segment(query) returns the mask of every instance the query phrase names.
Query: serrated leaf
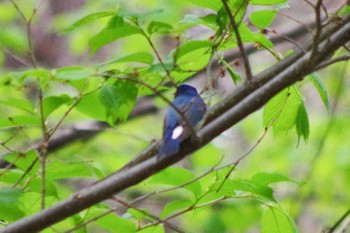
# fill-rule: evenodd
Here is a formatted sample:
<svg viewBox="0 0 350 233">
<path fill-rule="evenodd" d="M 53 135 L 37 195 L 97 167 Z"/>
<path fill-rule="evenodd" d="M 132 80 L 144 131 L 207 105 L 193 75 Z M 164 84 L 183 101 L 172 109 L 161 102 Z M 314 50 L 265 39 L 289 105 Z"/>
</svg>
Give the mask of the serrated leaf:
<svg viewBox="0 0 350 233">
<path fill-rule="evenodd" d="M 166 185 L 175 186 L 181 185 L 195 178 L 195 175 L 187 169 L 174 167 L 170 167 L 156 174 L 150 178 L 149 183 L 154 184 L 162 184 Z M 200 182 L 197 181 L 183 187 L 193 193 L 195 197 L 199 196 L 201 193 L 201 187 Z"/>
<path fill-rule="evenodd" d="M 283 182 L 287 182 L 300 183 L 295 180 L 292 179 L 285 175 L 277 173 L 268 173 L 264 172 L 262 173 L 258 173 L 253 176 L 252 179 L 253 182 L 263 185 L 268 185 L 272 183 Z"/>
<path fill-rule="evenodd" d="M 34 109 L 33 105 L 29 100 L 25 99 L 17 99 L 11 98 L 7 100 L 0 100 L 0 105 L 5 105 L 22 110 L 23 110 L 30 113 L 34 113 Z"/>
<path fill-rule="evenodd" d="M 26 171 L 27 169 L 33 162 L 37 157 L 36 152 L 32 150 L 26 153 L 21 154 L 17 153 L 11 153 L 5 156 L 3 159 L 15 165 L 16 167 L 17 168 L 23 171 Z M 30 174 L 35 174 L 39 168 L 39 163 L 37 162 L 30 171 L 27 172 Z"/>
<path fill-rule="evenodd" d="M 222 5 L 222 2 L 219 0 L 186 0 L 184 1 L 189 2 L 191 3 L 202 7 L 211 9 L 216 11 L 220 9 Z"/>
<path fill-rule="evenodd" d="M 97 120 L 104 121 L 106 120 L 106 112 L 105 108 L 100 101 L 98 92 L 93 92 L 83 96 L 80 100 L 75 109 L 87 115 L 88 116 L 93 118 Z"/>
<path fill-rule="evenodd" d="M 251 13 L 249 17 L 251 22 L 257 27 L 260 29 L 263 29 L 268 27 L 273 21 L 276 15 L 277 11 L 275 10 L 259 10 L 261 11 L 256 11 L 252 13 Z"/>
<path fill-rule="evenodd" d="M 244 43 L 245 42 L 250 42 L 257 43 L 265 48 L 269 50 L 273 49 L 273 43 L 264 35 L 260 33 L 252 32 L 245 24 L 241 24 L 238 29 L 239 29 L 239 32 Z"/>
<path fill-rule="evenodd" d="M 115 15 L 116 12 L 112 11 L 110 12 L 98 12 L 90 14 L 78 20 L 69 27 L 63 31 L 69 32 L 67 31 L 71 31 L 81 26 L 89 23 L 101 18 L 109 16 Z"/>
<path fill-rule="evenodd" d="M 162 224 L 157 224 L 157 225 L 145 228 L 142 229 L 137 231 L 137 233 L 165 233 L 164 225 Z"/>
<path fill-rule="evenodd" d="M 72 99 L 67 95 L 63 95 L 59 96 L 49 96 L 44 98 L 43 101 L 43 112 L 44 118 L 46 118 L 55 110 L 64 104 L 70 101 Z"/>
<path fill-rule="evenodd" d="M 16 115 L 18 116 L 13 116 L 5 118 L 0 118 L 0 128 L 3 128 L 17 126 L 41 126 L 41 122 L 39 118 L 35 116 L 23 115 Z"/>
<path fill-rule="evenodd" d="M 295 125 L 300 105 L 302 104 L 301 95 L 299 91 L 296 87 L 292 86 L 283 90 L 276 95 L 265 105 L 263 113 L 263 120 L 264 126 L 269 127 L 273 122 L 273 128 L 275 133 L 286 131 L 290 129 Z"/>
<path fill-rule="evenodd" d="M 139 220 L 141 220 L 146 218 L 149 216 L 146 214 L 150 214 L 150 211 L 146 209 L 140 209 L 143 211 L 141 211 L 138 209 L 133 208 L 129 208 L 127 212 L 134 217 Z"/>
<path fill-rule="evenodd" d="M 298 232 L 294 223 L 294 222 L 290 216 L 280 210 L 276 208 L 269 207 L 265 212 L 262 219 L 262 225 L 261 232 L 264 233 L 296 233 Z"/>
<path fill-rule="evenodd" d="M 100 65 L 106 65 L 116 63 L 131 62 L 135 62 L 149 64 L 149 65 L 153 63 L 154 58 L 153 57 L 150 53 L 144 52 L 137 52 L 139 53 L 130 54 L 126 56 L 113 60 L 107 62 Z"/>
<path fill-rule="evenodd" d="M 107 123 L 114 125 L 117 118 L 123 121 L 126 120 L 129 114 L 136 103 L 136 99 L 138 91 L 138 87 L 133 82 L 124 80 L 118 80 L 113 85 L 107 84 L 102 87 L 99 93 L 99 98 L 102 104 L 105 106 L 107 114 Z"/>
<path fill-rule="evenodd" d="M 322 101 L 327 109 L 328 111 L 329 109 L 329 103 L 328 96 L 326 88 L 324 84 L 321 80 L 317 74 L 318 73 L 311 73 L 309 76 L 312 82 L 316 88 L 322 100 Z"/>
<path fill-rule="evenodd" d="M 249 3 L 249 4 L 254 5 L 263 5 L 268 6 L 280 4 L 285 3 L 288 1 L 286 0 L 250 0 Z"/>
<path fill-rule="evenodd" d="M 175 53 L 176 58 L 176 62 L 178 65 L 182 70 L 197 70 L 201 69 L 207 65 L 210 59 L 211 54 L 211 50 L 212 44 L 208 41 L 196 40 L 198 41 L 190 41 L 183 44 L 179 47 Z"/>
<path fill-rule="evenodd" d="M 55 70 L 55 76 L 57 79 L 68 80 L 78 80 L 85 79 L 91 76 L 91 73 L 82 67 L 74 66 L 70 66 L 72 67 L 65 67 Z"/>
<path fill-rule="evenodd" d="M 234 70 L 223 58 L 220 62 L 224 65 L 225 69 L 227 70 L 230 75 L 231 78 L 235 85 L 238 84 L 236 83 L 242 81 L 242 79 L 240 75 L 236 72 Z"/>
<path fill-rule="evenodd" d="M 243 193 L 250 193 L 265 198 L 270 201 L 275 202 L 275 200 L 273 196 L 273 190 L 268 186 L 257 183 L 253 181 L 242 179 L 228 179 L 223 178 L 216 181 L 214 185 L 210 188 L 210 192 L 216 192 L 227 197 L 233 197 L 239 195 Z M 218 198 L 220 196 L 214 196 L 214 198 Z M 222 183 L 224 179 L 225 179 L 225 181 L 223 185 Z"/>
<path fill-rule="evenodd" d="M 172 25 L 162 22 L 152 21 L 147 27 L 147 31 L 150 35 L 156 33 L 162 34 L 167 33 L 168 33 L 173 29 Z"/>
<path fill-rule="evenodd" d="M 124 19 L 119 16 L 114 16 L 109 22 L 107 26 L 103 29 L 96 35 L 90 39 L 89 44 L 90 50 L 91 48 L 91 53 L 93 54 L 100 48 L 112 42 L 121 38 L 122 38 L 136 34 L 141 33 L 140 29 L 128 23 L 123 21 L 123 20 Z"/>
<path fill-rule="evenodd" d="M 299 108 L 296 120 L 296 129 L 299 139 L 301 138 L 299 137 L 303 137 L 304 141 L 306 142 L 308 138 L 309 134 L 309 121 L 307 112 L 305 107 L 304 104 L 301 104 Z"/>
<path fill-rule="evenodd" d="M 75 177 L 93 177 L 94 175 L 94 170 L 98 169 L 93 166 L 93 165 L 83 161 L 56 161 L 47 165 L 46 176 L 48 180 L 56 180 Z"/>
<path fill-rule="evenodd" d="M 171 202 L 166 205 L 163 209 L 160 215 L 160 218 L 163 219 L 164 219 L 172 214 L 174 214 L 181 210 L 191 207 L 193 204 L 194 203 L 188 200 L 177 200 L 172 202 Z"/>
<path fill-rule="evenodd" d="M 102 227 L 108 231 L 116 233 L 134 233 L 136 232 L 136 228 L 135 224 L 131 221 L 126 219 L 124 219 L 112 213 L 109 214 L 99 218 L 95 221 L 98 225 Z M 88 219 L 98 216 L 106 212 L 106 209 L 90 208 L 88 215 L 85 217 Z"/>
<path fill-rule="evenodd" d="M 0 191 L 0 199 L 1 213 L 0 215 L 2 220 L 11 221 L 13 221 L 21 218 L 25 216 L 23 212 L 19 207 L 19 201 L 18 201 L 23 192 L 22 190 L 13 188 L 1 188 Z"/>
</svg>

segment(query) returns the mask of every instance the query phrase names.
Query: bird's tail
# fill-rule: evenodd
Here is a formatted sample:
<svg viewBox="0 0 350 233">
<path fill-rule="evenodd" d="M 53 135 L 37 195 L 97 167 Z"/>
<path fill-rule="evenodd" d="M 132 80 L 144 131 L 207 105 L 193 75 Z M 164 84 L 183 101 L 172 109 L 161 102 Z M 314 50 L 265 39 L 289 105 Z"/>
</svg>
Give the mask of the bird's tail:
<svg viewBox="0 0 350 233">
<path fill-rule="evenodd" d="M 165 138 L 162 143 L 159 150 L 158 157 L 159 159 L 165 157 L 172 155 L 178 152 L 180 147 L 180 140 L 179 138 L 175 139 L 169 138 Z"/>
</svg>

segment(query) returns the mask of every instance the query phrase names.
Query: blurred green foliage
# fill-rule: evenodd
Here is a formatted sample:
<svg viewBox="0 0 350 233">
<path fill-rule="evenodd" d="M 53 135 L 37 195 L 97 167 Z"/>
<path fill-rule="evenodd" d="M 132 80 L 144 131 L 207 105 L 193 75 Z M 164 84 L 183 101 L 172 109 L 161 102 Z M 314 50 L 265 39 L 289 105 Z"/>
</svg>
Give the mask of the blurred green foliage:
<svg viewBox="0 0 350 233">
<path fill-rule="evenodd" d="M 67 145 L 50 154 L 46 162 L 46 204 L 49 206 L 69 196 L 82 186 L 108 175 L 122 166 L 161 135 L 163 112 L 127 119 L 138 98 L 150 95 L 157 90 L 170 100 L 173 90 L 163 85 L 168 82 L 181 83 L 209 64 L 213 55 L 220 57 L 217 53 L 237 47 L 237 41 L 228 26 L 228 19 L 220 0 L 144 1 L 86 1 L 80 6 L 67 11 L 55 9 L 54 1 L 43 2 L 19 0 L 15 1 L 23 17 L 10 1 L 0 2 L 0 125 L 1 159 L 15 164 L 14 168 L 0 168 L 0 219 L 4 225 L 39 211 L 42 191 L 41 174 L 36 147 L 42 138 L 43 130 L 53 137 L 59 127 L 90 120 L 106 121 L 112 127 L 92 138 Z M 83 226 L 75 232 L 164 232 L 174 226 L 186 232 L 309 232 L 332 225 L 350 206 L 350 165 L 349 94 L 345 89 L 348 85 L 349 67 L 346 61 L 311 75 L 302 82 L 288 88 L 278 94 L 261 110 L 227 131 L 180 164 L 166 169 L 118 196 L 129 203 L 144 195 L 151 195 L 131 207 L 117 208 L 119 203 L 112 199 L 105 203 L 96 205 L 42 232 L 64 232 L 92 218 L 97 218 L 91 223 Z M 275 59 L 279 51 L 262 31 L 273 23 L 277 12 L 286 6 L 284 0 L 273 1 L 255 0 L 249 5 L 237 0 L 230 5 L 240 21 L 247 14 L 253 24 L 241 23 L 239 29 L 243 41 L 255 44 L 272 55 L 269 59 Z M 38 54 L 45 42 L 37 39 L 48 35 L 63 40 L 56 51 L 62 53 L 56 63 L 48 67 Z M 239 72 L 227 62 L 222 63 L 236 85 L 242 82 Z M 277 6 L 263 10 L 254 10 L 251 5 Z M 234 163 L 255 145 L 258 146 L 238 163 Z M 154 103 L 161 109 L 167 105 L 158 98 Z M 264 56 L 254 62 L 263 66 Z M 216 94 L 214 102 L 225 97 Z M 32 30 L 28 41 L 28 24 Z M 98 218 L 113 208 L 113 212 Z"/>
</svg>

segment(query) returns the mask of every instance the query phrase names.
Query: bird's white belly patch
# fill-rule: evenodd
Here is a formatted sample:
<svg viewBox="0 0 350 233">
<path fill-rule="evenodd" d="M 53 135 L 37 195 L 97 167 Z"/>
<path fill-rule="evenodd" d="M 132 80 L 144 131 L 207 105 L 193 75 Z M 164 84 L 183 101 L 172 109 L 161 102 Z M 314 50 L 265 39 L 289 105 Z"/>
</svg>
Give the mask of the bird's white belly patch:
<svg viewBox="0 0 350 233">
<path fill-rule="evenodd" d="M 173 130 L 172 137 L 170 137 L 174 140 L 178 138 L 183 132 L 183 127 L 179 125 L 180 126 L 178 126 Z"/>
</svg>

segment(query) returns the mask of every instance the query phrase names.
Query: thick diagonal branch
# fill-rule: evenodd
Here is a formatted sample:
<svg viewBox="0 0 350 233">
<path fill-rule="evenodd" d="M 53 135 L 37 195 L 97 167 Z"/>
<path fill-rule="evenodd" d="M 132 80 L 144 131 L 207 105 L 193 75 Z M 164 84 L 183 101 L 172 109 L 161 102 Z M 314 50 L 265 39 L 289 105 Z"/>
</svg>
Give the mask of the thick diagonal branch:
<svg viewBox="0 0 350 233">
<path fill-rule="evenodd" d="M 300 80 L 306 75 L 313 72 L 314 68 L 335 51 L 350 40 L 350 22 L 345 22 L 340 29 L 328 35 L 327 40 L 319 44 L 319 52 L 315 56 L 310 63 L 310 50 L 296 60 L 292 60 L 289 65 L 270 80 L 263 84 L 258 88 L 245 96 L 241 101 L 211 121 L 198 132 L 198 136 L 201 140 L 201 144 L 192 144 L 190 139 L 183 143 L 180 151 L 173 156 L 158 160 L 155 156 L 127 169 L 119 171 L 114 174 L 90 187 L 83 189 L 70 197 L 56 204 L 49 208 L 15 222 L 0 230 L 1 233 L 27 232 L 27 233 L 39 231 L 106 199 L 115 194 L 142 181 L 148 177 L 183 158 L 188 154 L 193 152 L 206 144 L 232 126 L 260 108 L 270 99 L 280 91 Z M 276 66 L 282 65 L 278 62 Z"/>
</svg>

